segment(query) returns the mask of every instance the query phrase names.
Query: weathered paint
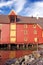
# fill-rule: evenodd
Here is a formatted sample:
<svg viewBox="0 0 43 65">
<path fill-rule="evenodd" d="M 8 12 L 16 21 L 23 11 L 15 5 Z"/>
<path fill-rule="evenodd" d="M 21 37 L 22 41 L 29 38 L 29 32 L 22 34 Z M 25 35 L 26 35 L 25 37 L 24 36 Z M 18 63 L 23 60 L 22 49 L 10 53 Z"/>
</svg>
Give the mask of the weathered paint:
<svg viewBox="0 0 43 65">
<path fill-rule="evenodd" d="M 10 33 L 10 43 L 16 43 L 16 24 L 14 23 L 15 24 L 11 23 L 10 26 L 10 31 L 9 29 Z"/>
<path fill-rule="evenodd" d="M 17 24 L 17 43 L 21 44 L 25 43 L 29 44 L 30 43 L 35 44 L 39 43 L 43 43 L 42 32 L 42 30 L 37 24 L 36 27 L 33 27 L 34 24 L 27 24 L 27 28 L 24 28 L 24 24 Z M 27 30 L 27 34 L 24 34 L 24 31 Z M 34 30 L 38 31 L 36 32 L 38 33 L 34 34 Z M 27 40 L 25 41 L 24 39 L 26 36 Z"/>
<path fill-rule="evenodd" d="M 27 44 L 32 43 L 30 44 L 35 44 L 40 43 L 38 44 L 43 43 L 42 31 L 43 31 L 37 24 L 36 27 L 33 27 L 33 24 L 19 24 L 13 23 L 15 24 L 11 23 L 13 24 L 2 24 L 0 28 L 1 28 L 1 35 L 0 44 L 9 44 L 7 43 L 12 44 L 12 43 L 17 44 Z M 35 35 L 34 32 L 36 29 L 37 33 Z M 25 25 L 27 26 L 24 26 Z"/>
<path fill-rule="evenodd" d="M 9 31 L 10 33 L 9 28 L 9 24 L 2 24 L 1 35 L 1 43 L 4 44 L 8 44 L 9 42 Z"/>
</svg>

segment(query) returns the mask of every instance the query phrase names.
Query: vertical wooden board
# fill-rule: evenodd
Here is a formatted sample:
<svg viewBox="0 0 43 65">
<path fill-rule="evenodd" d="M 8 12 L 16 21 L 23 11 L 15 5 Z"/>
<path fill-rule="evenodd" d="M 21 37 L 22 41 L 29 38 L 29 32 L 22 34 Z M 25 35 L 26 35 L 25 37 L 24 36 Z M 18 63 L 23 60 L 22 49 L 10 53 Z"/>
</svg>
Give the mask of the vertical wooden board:
<svg viewBox="0 0 43 65">
<path fill-rule="evenodd" d="M 17 42 L 19 43 L 23 43 L 24 41 L 24 36 L 23 32 L 24 34 L 23 24 L 17 24 Z"/>
<path fill-rule="evenodd" d="M 33 43 L 31 44 L 35 43 L 34 40 L 34 38 L 38 38 L 38 41 L 36 42 L 39 42 L 39 40 L 42 36 L 42 29 L 37 26 L 36 26 L 34 29 L 33 24 L 28 24 L 28 28 L 26 29 L 28 32 L 29 33 L 25 36 L 28 38 L 27 43 Z M 25 35 L 24 37 L 24 33 L 25 27 L 24 29 L 24 24 L 17 24 L 17 42 L 20 42 L 18 43 L 23 42 L 24 43 L 25 42 L 24 39 Z M 37 34 L 34 34 L 34 30 L 38 31 L 37 32 Z"/>
<path fill-rule="evenodd" d="M 43 43 L 42 33 L 42 29 L 38 24 L 37 27 L 37 33 L 38 41 L 39 45 L 41 43 Z"/>
<path fill-rule="evenodd" d="M 40 27 L 39 28 L 37 24 L 37 31 L 38 35 L 37 33 L 38 37 L 38 38 L 42 37 L 42 29 Z"/>
<path fill-rule="evenodd" d="M 43 44 L 43 38 L 39 38 L 39 42 L 38 40 L 39 44 Z"/>
<path fill-rule="evenodd" d="M 31 25 L 27 24 L 28 25 L 27 28 L 24 28 L 24 24 L 17 24 L 17 42 L 21 43 L 19 42 L 28 43 L 28 44 L 34 42 L 34 37 L 38 35 L 34 35 L 33 30 L 34 32 L 33 25 L 29 24 Z M 27 34 L 24 34 L 24 31 L 27 30 Z M 27 41 L 24 40 L 26 37 Z"/>
<path fill-rule="evenodd" d="M 3 24 L 2 28 L 1 37 L 1 42 L 5 44 L 5 43 L 9 43 L 9 24 Z"/>
<path fill-rule="evenodd" d="M 0 24 L 0 45 L 1 43 L 1 38 L 2 26 L 4 24 Z"/>
<path fill-rule="evenodd" d="M 28 25 L 28 42 L 30 43 L 34 42 L 33 38 L 34 40 L 33 28 L 33 27 L 30 23 L 30 25 Z"/>
</svg>

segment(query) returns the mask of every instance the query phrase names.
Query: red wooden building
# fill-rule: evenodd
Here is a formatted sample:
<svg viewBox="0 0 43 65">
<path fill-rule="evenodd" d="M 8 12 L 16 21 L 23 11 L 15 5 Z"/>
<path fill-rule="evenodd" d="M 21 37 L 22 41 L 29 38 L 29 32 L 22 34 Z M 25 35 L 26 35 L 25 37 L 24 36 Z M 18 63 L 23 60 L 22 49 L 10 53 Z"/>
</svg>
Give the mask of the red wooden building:
<svg viewBox="0 0 43 65">
<path fill-rule="evenodd" d="M 21 45 L 22 47 L 22 44 L 24 49 L 24 45 L 35 44 L 43 44 L 43 18 L 38 18 L 38 19 L 35 17 L 25 17 L 17 15 L 14 11 L 11 11 L 9 15 L 0 15 L 0 48 L 3 47 L 4 47 L 8 46 L 6 47 L 10 49 L 13 44 L 13 46 L 16 50 L 16 46 L 18 49 L 18 45 Z M 20 51 L 22 52 L 18 51 L 2 51 L 0 50 L 0 55 L 3 59 L 4 60 L 8 59 L 9 58 L 19 57 L 24 55 L 29 54 L 29 51 Z M 30 53 L 31 53 L 31 52 L 30 51 Z M 18 53 L 19 53 L 19 54 L 18 55 Z"/>
<path fill-rule="evenodd" d="M 43 44 L 43 18 L 38 18 L 38 19 L 35 17 L 25 17 L 17 15 L 16 14 L 13 10 L 12 10 L 9 15 L 0 15 L 0 44 L 38 44 L 36 43 L 41 44 Z"/>
</svg>

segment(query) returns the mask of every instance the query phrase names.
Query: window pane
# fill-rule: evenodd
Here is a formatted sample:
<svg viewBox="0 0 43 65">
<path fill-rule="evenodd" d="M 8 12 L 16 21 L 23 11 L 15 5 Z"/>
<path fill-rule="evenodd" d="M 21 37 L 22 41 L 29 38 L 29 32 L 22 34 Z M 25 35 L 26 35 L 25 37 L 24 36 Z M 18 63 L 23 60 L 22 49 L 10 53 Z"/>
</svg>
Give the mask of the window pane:
<svg viewBox="0 0 43 65">
<path fill-rule="evenodd" d="M 34 30 L 34 34 L 37 34 L 37 30 Z"/>
<path fill-rule="evenodd" d="M 11 30 L 16 30 L 16 24 L 11 24 L 10 27 Z"/>
<path fill-rule="evenodd" d="M 33 28 L 36 28 L 36 24 L 35 25 L 34 23 Z"/>
<path fill-rule="evenodd" d="M 24 30 L 24 35 L 26 35 L 28 33 L 27 30 Z"/>
<path fill-rule="evenodd" d="M 37 42 L 37 38 L 34 38 L 34 41 Z"/>
<path fill-rule="evenodd" d="M 15 20 L 15 16 L 14 15 L 10 15 L 10 22 L 13 23 L 14 23 Z"/>
<path fill-rule="evenodd" d="M 27 41 L 27 37 L 26 38 L 25 36 L 24 41 Z"/>
<path fill-rule="evenodd" d="M 10 34 L 10 36 L 16 36 L 16 31 L 11 31 Z"/>
<path fill-rule="evenodd" d="M 10 42 L 15 42 L 16 40 L 16 38 L 10 38 Z"/>
<path fill-rule="evenodd" d="M 24 24 L 24 28 L 27 28 L 28 27 L 27 24 Z"/>
</svg>

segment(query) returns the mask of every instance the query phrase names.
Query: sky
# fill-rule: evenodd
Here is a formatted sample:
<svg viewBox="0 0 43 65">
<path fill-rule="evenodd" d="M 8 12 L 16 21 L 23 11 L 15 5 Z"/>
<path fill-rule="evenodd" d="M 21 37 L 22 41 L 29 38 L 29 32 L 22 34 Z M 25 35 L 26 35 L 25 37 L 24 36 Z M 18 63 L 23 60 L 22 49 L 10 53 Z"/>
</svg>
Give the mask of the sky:
<svg viewBox="0 0 43 65">
<path fill-rule="evenodd" d="M 30 16 L 31 18 L 31 16 L 35 17 L 39 16 L 37 17 L 43 17 L 43 0 L 0 0 L 0 14 L 8 15 L 12 9 L 16 12 L 17 15 L 26 16 Z"/>
</svg>

